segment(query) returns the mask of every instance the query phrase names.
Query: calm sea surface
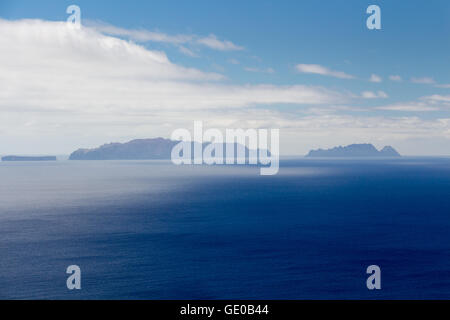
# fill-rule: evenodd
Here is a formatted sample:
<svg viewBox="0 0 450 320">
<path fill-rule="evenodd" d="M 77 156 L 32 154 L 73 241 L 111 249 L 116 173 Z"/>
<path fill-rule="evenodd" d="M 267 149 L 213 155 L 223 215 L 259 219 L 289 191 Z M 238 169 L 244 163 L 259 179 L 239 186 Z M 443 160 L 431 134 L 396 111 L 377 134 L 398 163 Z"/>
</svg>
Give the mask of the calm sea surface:
<svg viewBox="0 0 450 320">
<path fill-rule="evenodd" d="M 450 298 L 450 158 L 404 158 L 395 160 L 283 160 L 277 176 L 260 176 L 258 168 L 249 166 L 179 167 L 165 161 L 71 161 L 32 163 L 0 163 L 0 298 L 22 299 L 295 299 Z M 370 291 L 366 288 L 366 267 L 373 264 L 381 266 L 382 290 Z M 80 266 L 82 273 L 82 289 L 70 291 L 66 288 L 66 267 L 74 264 Z"/>
</svg>

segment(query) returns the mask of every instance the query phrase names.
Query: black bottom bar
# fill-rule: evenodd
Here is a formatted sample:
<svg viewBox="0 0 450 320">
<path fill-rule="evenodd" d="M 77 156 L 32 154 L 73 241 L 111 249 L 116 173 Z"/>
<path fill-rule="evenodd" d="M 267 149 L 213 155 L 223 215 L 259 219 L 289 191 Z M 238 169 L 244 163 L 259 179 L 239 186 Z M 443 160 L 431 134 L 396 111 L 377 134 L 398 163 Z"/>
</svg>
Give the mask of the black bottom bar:
<svg viewBox="0 0 450 320">
<path fill-rule="evenodd" d="M 88 316 L 105 316 L 105 314 L 110 313 L 122 319 L 130 319 L 132 315 L 141 314 L 142 319 L 269 319 L 310 319 L 322 316 L 328 318 L 337 316 L 356 317 L 360 319 L 378 317 L 383 320 L 394 309 L 404 316 L 410 313 L 416 315 L 422 314 L 428 318 L 433 311 L 433 313 L 441 311 L 445 313 L 450 307 L 450 301 L 308 301 L 252 300 L 186 301 L 153 301 L 47 301 L 0 301 L 0 308 L 4 312 L 8 309 L 18 315 L 23 312 L 34 312 L 49 315 L 53 313 L 61 315 L 61 309 L 64 315 L 84 317 Z"/>
</svg>

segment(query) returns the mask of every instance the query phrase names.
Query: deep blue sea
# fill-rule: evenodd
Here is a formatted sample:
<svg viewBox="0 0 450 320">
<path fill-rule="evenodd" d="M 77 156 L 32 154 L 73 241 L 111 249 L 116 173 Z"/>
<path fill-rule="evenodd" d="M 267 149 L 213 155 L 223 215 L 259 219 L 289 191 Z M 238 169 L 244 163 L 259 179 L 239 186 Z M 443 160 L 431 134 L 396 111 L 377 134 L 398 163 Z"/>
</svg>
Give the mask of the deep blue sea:
<svg viewBox="0 0 450 320">
<path fill-rule="evenodd" d="M 423 158 L 388 160 L 348 160 L 287 159 L 282 161 L 279 174 L 275 176 L 260 176 L 258 167 L 242 166 L 176 166 L 166 161 L 76 161 L 13 163 L 0 163 L 0 298 L 7 299 L 385 299 L 450 299 L 450 158 Z M 82 273 L 82 289 L 69 291 L 66 286 L 68 265 L 79 265 Z M 366 268 L 373 263 L 381 268 L 381 290 L 368 290 Z"/>
</svg>

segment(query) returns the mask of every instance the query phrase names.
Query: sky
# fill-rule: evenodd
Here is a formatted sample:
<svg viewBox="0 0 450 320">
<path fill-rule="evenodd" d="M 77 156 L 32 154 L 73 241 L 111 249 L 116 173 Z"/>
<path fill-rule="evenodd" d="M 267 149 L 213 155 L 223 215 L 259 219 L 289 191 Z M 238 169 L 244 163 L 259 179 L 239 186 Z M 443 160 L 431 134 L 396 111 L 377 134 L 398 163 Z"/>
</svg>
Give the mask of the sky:
<svg viewBox="0 0 450 320">
<path fill-rule="evenodd" d="M 89 148 L 112 142 L 125 142 L 136 138 L 169 137 L 176 128 L 192 129 L 194 121 L 203 121 L 205 128 L 280 128 L 280 152 L 284 155 L 303 155 L 311 149 L 358 143 L 372 143 L 379 148 L 389 144 L 405 155 L 450 155 L 450 1 L 444 1 L 274 1 L 170 1 L 48 1 L 0 0 L 0 154 L 67 154 L 79 148 Z M 381 30 L 369 30 L 366 25 L 368 5 L 379 5 L 381 12 Z M 78 29 L 68 27 L 66 8 L 73 4 L 80 6 L 82 27 Z"/>
</svg>

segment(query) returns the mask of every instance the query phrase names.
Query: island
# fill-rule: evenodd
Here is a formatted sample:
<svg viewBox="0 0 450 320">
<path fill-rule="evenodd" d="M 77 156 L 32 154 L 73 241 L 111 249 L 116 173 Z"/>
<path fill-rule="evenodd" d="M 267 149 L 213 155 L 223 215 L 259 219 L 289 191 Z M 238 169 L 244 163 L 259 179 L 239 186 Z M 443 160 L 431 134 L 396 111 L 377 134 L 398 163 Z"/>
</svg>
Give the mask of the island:
<svg viewBox="0 0 450 320">
<path fill-rule="evenodd" d="M 105 144 L 97 148 L 89 149 L 79 149 L 75 151 L 70 155 L 69 160 L 142 160 L 153 159 L 157 160 L 170 159 L 172 148 L 179 142 L 161 138 L 156 138 L 152 139 L 137 139 L 124 143 L 113 143 Z"/>
<path fill-rule="evenodd" d="M 1 158 L 3 162 L 4 161 L 56 161 L 58 157 L 54 156 L 5 156 Z"/>
<path fill-rule="evenodd" d="M 151 139 L 137 139 L 124 143 L 111 143 L 105 144 L 97 148 L 89 149 L 79 149 L 75 151 L 70 155 L 69 160 L 171 160 L 172 148 L 181 142 L 163 138 L 153 138 Z M 236 156 L 238 144 L 234 142 L 233 146 L 235 151 Z M 208 142 L 201 145 L 202 150 L 211 143 Z M 245 146 L 244 149 L 247 157 L 249 154 L 249 149 Z M 228 144 L 223 144 L 222 148 L 226 148 Z M 198 145 L 201 143 L 193 142 L 193 143 Z M 270 157 L 270 151 L 266 152 Z M 192 158 L 194 155 L 192 151 Z"/>
<path fill-rule="evenodd" d="M 398 157 L 402 156 L 391 146 L 386 146 L 382 149 L 378 150 L 371 144 L 352 144 L 347 146 L 341 146 L 335 147 L 331 149 L 323 149 L 311 150 L 305 157 Z"/>
</svg>

